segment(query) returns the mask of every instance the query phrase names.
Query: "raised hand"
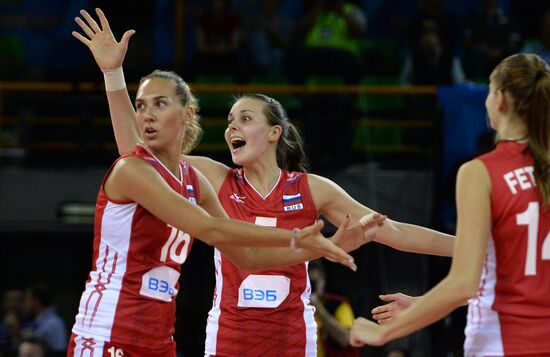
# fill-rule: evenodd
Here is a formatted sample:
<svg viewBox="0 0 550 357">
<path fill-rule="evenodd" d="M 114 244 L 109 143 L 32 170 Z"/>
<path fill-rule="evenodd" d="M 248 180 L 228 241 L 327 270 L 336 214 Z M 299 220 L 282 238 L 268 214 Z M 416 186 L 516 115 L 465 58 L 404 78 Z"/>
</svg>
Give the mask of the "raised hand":
<svg viewBox="0 0 550 357">
<path fill-rule="evenodd" d="M 298 247 L 313 251 L 333 261 L 348 267 L 355 272 L 357 268 L 352 257 L 343 250 L 337 246 L 328 239 L 325 238 L 320 232 L 324 225 L 323 221 L 319 220 L 314 224 L 297 231 L 297 243 Z M 348 219 L 344 224 L 346 228 L 349 221 Z"/>
<path fill-rule="evenodd" d="M 365 345 L 369 345 L 378 346 L 382 345 L 387 341 L 385 341 L 381 330 L 381 326 L 371 321 L 361 317 L 355 320 L 353 324 L 352 328 L 350 332 L 350 344 L 355 347 L 360 347 Z"/>
<path fill-rule="evenodd" d="M 115 39 L 106 17 L 100 8 L 96 8 L 96 13 L 99 19 L 100 23 L 99 25 L 88 12 L 84 10 L 80 10 L 81 17 L 75 17 L 75 21 L 80 27 L 86 36 L 76 31 L 72 31 L 72 35 L 89 48 L 96 62 L 102 71 L 106 71 L 117 68 L 122 66 L 128 47 L 129 40 L 135 32 L 134 30 L 129 30 L 124 33 L 119 43 Z"/>
<path fill-rule="evenodd" d="M 399 314 L 399 313 L 413 304 L 417 298 L 400 293 L 392 293 L 394 294 L 380 295 L 378 297 L 382 300 L 390 303 L 376 307 L 371 311 L 375 320 L 380 324 L 387 322 L 391 319 Z"/>
<path fill-rule="evenodd" d="M 356 223 L 349 227 L 348 226 L 350 218 L 348 215 L 343 223 L 346 224 L 346 229 L 341 225 L 335 235 L 330 238 L 332 242 L 345 251 L 348 252 L 352 251 L 373 240 L 377 233 L 383 225 L 387 217 L 378 213 L 371 213 L 364 216 Z"/>
</svg>

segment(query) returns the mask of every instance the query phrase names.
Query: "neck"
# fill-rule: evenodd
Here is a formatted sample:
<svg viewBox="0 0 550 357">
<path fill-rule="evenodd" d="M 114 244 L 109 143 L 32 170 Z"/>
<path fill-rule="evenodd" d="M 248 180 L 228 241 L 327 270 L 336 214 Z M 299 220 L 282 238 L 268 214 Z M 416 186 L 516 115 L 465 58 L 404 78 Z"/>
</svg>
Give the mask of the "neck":
<svg viewBox="0 0 550 357">
<path fill-rule="evenodd" d="M 166 167 L 175 177 L 180 178 L 180 170 L 179 165 L 181 157 L 181 152 L 172 151 L 172 152 L 156 151 L 145 145 L 146 148 Z"/>
<path fill-rule="evenodd" d="M 512 118 L 502 122 L 498 132 L 499 140 L 518 141 L 517 140 L 525 139 L 527 136 L 527 129 L 523 121 L 518 118 Z"/>
<path fill-rule="evenodd" d="M 275 162 L 267 164 L 255 163 L 256 164 L 243 167 L 244 172 L 245 176 L 248 181 L 261 196 L 264 197 L 272 190 L 277 183 L 279 179 L 280 175 L 280 169 Z"/>
</svg>

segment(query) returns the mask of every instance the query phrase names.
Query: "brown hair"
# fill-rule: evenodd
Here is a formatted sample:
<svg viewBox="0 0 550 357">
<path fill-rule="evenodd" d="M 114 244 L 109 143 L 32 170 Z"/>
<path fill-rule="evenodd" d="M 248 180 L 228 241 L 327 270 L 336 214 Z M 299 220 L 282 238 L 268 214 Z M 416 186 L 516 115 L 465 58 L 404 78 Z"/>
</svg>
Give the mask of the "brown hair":
<svg viewBox="0 0 550 357">
<path fill-rule="evenodd" d="M 490 79 L 496 89 L 508 92 L 513 99 L 515 112 L 524 119 L 527 127 L 528 150 L 534 159 L 534 173 L 535 179 L 540 188 L 544 205 L 550 205 L 550 69 L 547 63 L 540 57 L 534 54 L 515 54 L 505 59 L 497 65 L 491 74 Z"/>
<path fill-rule="evenodd" d="M 263 112 L 267 119 L 269 125 L 279 125 L 282 129 L 282 134 L 277 145 L 277 149 L 276 153 L 278 166 L 289 171 L 295 171 L 308 172 L 309 166 L 304 149 L 304 141 L 298 129 L 291 123 L 285 110 L 281 104 L 276 100 L 264 94 L 252 93 L 248 93 L 236 98 L 235 102 L 242 98 L 248 98 L 258 100 L 264 103 Z"/>
<path fill-rule="evenodd" d="M 194 116 L 191 122 L 186 126 L 185 131 L 184 139 L 182 147 L 182 153 L 186 154 L 196 147 L 202 136 L 203 132 L 199 122 L 200 116 L 197 114 L 199 110 L 198 102 L 197 98 L 193 95 L 189 86 L 179 75 L 172 71 L 154 70 L 153 72 L 141 78 L 140 85 L 146 80 L 156 78 L 173 80 L 175 87 L 175 92 L 180 101 L 183 106 L 188 106 L 192 108 L 194 112 Z"/>
</svg>

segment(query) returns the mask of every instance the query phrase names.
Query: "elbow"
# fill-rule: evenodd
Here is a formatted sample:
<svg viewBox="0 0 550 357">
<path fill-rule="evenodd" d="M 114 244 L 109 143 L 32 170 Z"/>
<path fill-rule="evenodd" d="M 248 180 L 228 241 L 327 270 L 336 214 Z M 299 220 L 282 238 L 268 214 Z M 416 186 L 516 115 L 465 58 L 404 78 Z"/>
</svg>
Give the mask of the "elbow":
<svg viewBox="0 0 550 357">
<path fill-rule="evenodd" d="M 456 281 L 453 285 L 452 291 L 454 291 L 455 300 L 457 306 L 466 305 L 469 299 L 475 297 L 478 291 L 478 284 L 474 281 L 469 282 L 467 281 Z"/>
</svg>

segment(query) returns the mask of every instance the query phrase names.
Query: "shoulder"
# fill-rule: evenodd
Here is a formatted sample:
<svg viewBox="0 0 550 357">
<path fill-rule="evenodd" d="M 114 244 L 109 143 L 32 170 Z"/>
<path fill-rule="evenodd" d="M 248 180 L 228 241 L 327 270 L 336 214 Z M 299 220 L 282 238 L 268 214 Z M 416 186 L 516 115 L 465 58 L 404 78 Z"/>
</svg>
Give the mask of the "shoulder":
<svg viewBox="0 0 550 357">
<path fill-rule="evenodd" d="M 476 158 L 472 160 L 466 162 L 459 167 L 458 175 L 467 176 L 467 177 L 471 176 L 473 177 L 477 176 L 481 177 L 487 174 L 487 168 L 482 160 Z"/>
<path fill-rule="evenodd" d="M 182 159 L 189 163 L 192 166 L 199 171 L 201 171 L 212 184 L 217 188 L 226 177 L 230 169 L 227 165 L 203 156 L 198 156 L 182 155 Z"/>
<path fill-rule="evenodd" d="M 131 175 L 146 169 L 148 168 L 152 168 L 151 165 L 147 164 L 143 159 L 135 156 L 130 156 L 126 157 L 123 157 L 116 162 L 113 166 L 112 174 L 116 174 Z"/>
<path fill-rule="evenodd" d="M 463 186 L 480 187 L 490 188 L 490 176 L 486 166 L 485 166 L 484 162 L 478 159 L 474 159 L 463 164 L 460 167 L 457 174 L 457 187 Z"/>
<path fill-rule="evenodd" d="M 331 180 L 325 177 L 319 175 L 308 173 L 307 176 L 307 180 L 311 190 L 314 191 L 319 191 L 319 190 L 323 191 L 327 190 L 336 189 L 338 186 Z"/>
</svg>

